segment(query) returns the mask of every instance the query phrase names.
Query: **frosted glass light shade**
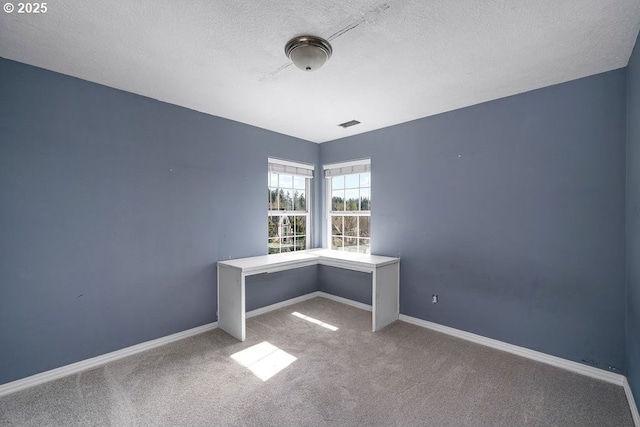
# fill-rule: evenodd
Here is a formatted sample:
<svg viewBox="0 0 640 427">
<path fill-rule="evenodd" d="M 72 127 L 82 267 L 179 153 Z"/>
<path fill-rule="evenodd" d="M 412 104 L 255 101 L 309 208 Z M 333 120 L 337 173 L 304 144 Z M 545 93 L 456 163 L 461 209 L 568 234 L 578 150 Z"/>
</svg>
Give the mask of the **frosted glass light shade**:
<svg viewBox="0 0 640 427">
<path fill-rule="evenodd" d="M 290 40 L 285 47 L 285 52 L 288 58 L 300 69 L 304 71 L 313 71 L 321 67 L 330 57 L 332 53 L 332 48 L 328 41 L 321 38 L 313 36 L 301 36 Z"/>
<path fill-rule="evenodd" d="M 304 71 L 313 71 L 321 67 L 326 61 L 328 59 L 326 53 L 321 49 L 315 46 L 308 45 L 304 45 L 294 49 L 291 53 L 289 57 L 296 67 Z"/>
</svg>

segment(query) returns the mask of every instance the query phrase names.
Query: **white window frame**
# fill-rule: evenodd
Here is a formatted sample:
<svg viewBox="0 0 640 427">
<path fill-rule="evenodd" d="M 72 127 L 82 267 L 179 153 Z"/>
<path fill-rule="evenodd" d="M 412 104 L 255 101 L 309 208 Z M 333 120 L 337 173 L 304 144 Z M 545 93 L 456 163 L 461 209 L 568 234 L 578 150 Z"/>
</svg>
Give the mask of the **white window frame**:
<svg viewBox="0 0 640 427">
<path fill-rule="evenodd" d="M 267 210 L 267 218 L 275 216 L 281 217 L 294 216 L 305 216 L 305 250 L 310 248 L 313 230 L 312 229 L 312 197 L 311 193 L 312 181 L 314 173 L 314 165 L 273 158 L 268 158 L 268 166 L 267 187 L 269 192 L 271 191 L 269 186 L 270 182 L 271 173 L 301 177 L 305 178 L 305 193 L 306 211 L 292 210 Z M 269 253 L 269 232 L 267 228 L 267 253 Z M 294 244 L 293 251 L 299 251 Z"/>
<path fill-rule="evenodd" d="M 369 186 L 370 192 L 372 187 L 371 168 L 371 158 L 363 159 L 345 162 L 329 164 L 323 166 L 325 181 L 325 186 L 326 192 L 325 196 L 326 236 L 326 248 L 332 249 L 332 231 L 333 223 L 332 218 L 335 216 L 355 216 L 353 217 L 364 216 L 369 217 L 369 252 L 366 253 L 371 253 L 371 208 L 367 211 L 333 211 L 332 195 L 333 191 L 332 184 L 332 177 L 370 172 L 370 179 Z M 369 196 L 371 204 L 371 192 Z"/>
</svg>

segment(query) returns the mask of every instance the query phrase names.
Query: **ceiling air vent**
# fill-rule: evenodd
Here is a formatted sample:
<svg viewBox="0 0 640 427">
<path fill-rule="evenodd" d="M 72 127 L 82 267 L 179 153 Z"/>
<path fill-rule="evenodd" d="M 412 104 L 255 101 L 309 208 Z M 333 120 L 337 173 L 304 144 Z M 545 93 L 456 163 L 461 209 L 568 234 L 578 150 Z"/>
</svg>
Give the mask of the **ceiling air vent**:
<svg viewBox="0 0 640 427">
<path fill-rule="evenodd" d="M 352 120 L 347 122 L 339 124 L 338 126 L 345 128 L 346 128 L 362 123 L 356 120 Z"/>
</svg>

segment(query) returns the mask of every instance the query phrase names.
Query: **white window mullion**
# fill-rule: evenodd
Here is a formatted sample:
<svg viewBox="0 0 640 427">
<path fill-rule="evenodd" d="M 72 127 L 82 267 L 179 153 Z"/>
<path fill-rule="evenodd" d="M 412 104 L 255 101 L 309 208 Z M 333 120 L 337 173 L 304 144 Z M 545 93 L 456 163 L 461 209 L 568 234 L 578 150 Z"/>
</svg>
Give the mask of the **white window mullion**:
<svg viewBox="0 0 640 427">
<path fill-rule="evenodd" d="M 313 217 L 311 213 L 313 205 L 313 201 L 311 197 L 307 196 L 306 199 L 306 204 L 308 215 L 306 223 L 307 227 L 306 233 L 306 247 L 309 248 L 311 247 L 311 239 L 313 235 L 312 232 L 312 223 Z M 311 187 L 312 181 L 307 179 L 306 184 L 306 194 L 309 195 L 311 194 Z"/>
<path fill-rule="evenodd" d="M 369 237 L 363 237 L 360 222 L 360 217 L 368 217 L 370 226 L 371 210 L 362 211 L 362 189 L 368 189 L 368 194 L 369 203 L 371 203 L 371 170 L 370 159 L 335 164 L 325 165 L 323 168 L 326 181 L 326 221 L 327 231 L 326 235 L 328 240 L 327 247 L 338 249 L 347 250 L 347 239 L 349 239 L 349 248 L 358 252 L 361 251 L 362 238 L 367 238 L 369 243 L 365 250 L 370 253 L 371 231 L 369 227 Z M 339 210 L 333 211 L 333 182 L 336 181 L 336 177 L 342 177 L 346 177 L 343 179 L 339 179 L 340 187 L 334 191 L 343 192 L 343 209 L 347 208 L 347 194 L 349 190 L 358 190 L 358 211 L 353 211 Z M 333 219 L 336 217 L 343 217 L 341 235 L 335 235 L 333 232 Z M 352 218 L 356 220 L 355 229 L 348 230 L 356 233 L 355 236 L 347 236 L 345 218 Z M 333 247 L 333 240 L 334 236 L 340 239 L 342 243 L 342 248 Z M 358 187 L 353 187 L 353 179 L 357 179 Z M 351 185 L 347 184 L 349 176 L 358 175 L 355 177 L 351 177 Z M 356 242 L 352 246 L 352 240 Z M 353 219 L 348 222 L 353 223 Z"/>
<path fill-rule="evenodd" d="M 273 210 L 268 209 L 268 218 L 278 218 L 277 237 L 268 237 L 268 242 L 273 238 L 279 241 L 273 252 L 279 253 L 286 249 L 293 251 L 298 251 L 298 239 L 304 238 L 305 248 L 310 248 L 311 222 L 311 206 L 312 202 L 311 191 L 311 180 L 314 174 L 314 166 L 307 164 L 277 159 L 268 158 L 268 188 L 271 193 L 271 188 L 275 189 L 278 200 L 277 209 Z M 295 195 L 296 191 L 304 191 L 305 205 L 305 210 L 296 210 L 296 202 Z M 283 194 L 290 193 L 292 205 L 290 209 L 283 210 L 279 208 L 287 208 L 285 198 L 280 198 L 281 190 Z M 304 217 L 305 229 L 304 234 L 300 234 L 296 217 Z M 290 186 L 284 187 L 283 176 L 288 177 L 287 181 L 292 180 Z M 302 189 L 300 178 L 304 178 L 304 189 Z M 286 216 L 288 225 L 283 221 Z M 283 246 L 286 239 L 288 246 Z M 274 181 L 277 176 L 277 182 Z"/>
<path fill-rule="evenodd" d="M 371 211 L 330 211 L 329 213 L 332 215 L 349 216 L 370 216 Z"/>
</svg>

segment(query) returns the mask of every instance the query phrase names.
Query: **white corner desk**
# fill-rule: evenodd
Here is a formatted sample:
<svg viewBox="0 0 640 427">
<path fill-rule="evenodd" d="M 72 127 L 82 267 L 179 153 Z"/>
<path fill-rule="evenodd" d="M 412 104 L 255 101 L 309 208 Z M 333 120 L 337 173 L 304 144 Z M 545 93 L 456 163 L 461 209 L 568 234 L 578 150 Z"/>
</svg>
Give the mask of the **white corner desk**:
<svg viewBox="0 0 640 427">
<path fill-rule="evenodd" d="M 354 253 L 324 249 L 314 249 L 304 251 L 260 256 L 222 261 L 217 262 L 218 306 L 218 327 L 243 342 L 246 336 L 245 285 L 246 276 L 264 273 L 271 273 L 314 265 L 324 265 L 368 273 L 372 274 L 372 332 L 378 331 L 399 318 L 399 258 Z"/>
</svg>

